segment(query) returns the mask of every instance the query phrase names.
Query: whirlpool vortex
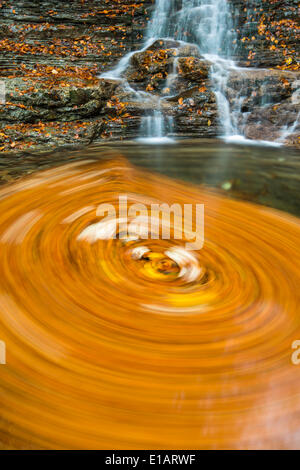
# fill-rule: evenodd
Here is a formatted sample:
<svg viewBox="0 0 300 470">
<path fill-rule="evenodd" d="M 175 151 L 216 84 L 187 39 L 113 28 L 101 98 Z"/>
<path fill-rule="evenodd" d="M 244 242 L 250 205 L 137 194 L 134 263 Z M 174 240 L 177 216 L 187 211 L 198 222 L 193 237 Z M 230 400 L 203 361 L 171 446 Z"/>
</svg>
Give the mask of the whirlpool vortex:
<svg viewBox="0 0 300 470">
<path fill-rule="evenodd" d="M 300 340 L 300 227 L 298 218 L 257 205 L 229 199 L 209 189 L 192 187 L 133 167 L 120 157 L 101 162 L 89 161 L 78 162 L 41 172 L 0 190 L 0 339 L 6 343 L 7 363 L 0 366 L 1 409 L 0 414 L 0 448 L 45 449 L 185 449 L 300 448 L 300 369 L 291 361 L 293 341 Z M 149 205 L 153 202 L 205 204 L 205 242 L 202 250 L 186 251 L 183 239 L 103 239 L 91 236 L 93 226 L 98 225 L 97 207 L 105 202 L 116 206 L 120 195 L 126 195 L 130 201 Z"/>
</svg>

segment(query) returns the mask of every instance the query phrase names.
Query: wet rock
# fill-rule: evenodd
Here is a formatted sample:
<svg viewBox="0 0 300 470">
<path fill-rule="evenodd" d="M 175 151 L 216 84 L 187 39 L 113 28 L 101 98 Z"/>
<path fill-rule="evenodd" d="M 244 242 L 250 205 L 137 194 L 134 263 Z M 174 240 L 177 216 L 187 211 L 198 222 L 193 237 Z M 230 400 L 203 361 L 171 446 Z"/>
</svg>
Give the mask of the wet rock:
<svg viewBox="0 0 300 470">
<path fill-rule="evenodd" d="M 178 72 L 181 77 L 185 79 L 194 81 L 199 82 L 203 80 L 203 79 L 207 79 L 210 71 L 210 64 L 207 63 L 207 61 L 199 59 L 190 55 L 189 57 L 180 57 L 177 62 L 178 68 Z"/>
<path fill-rule="evenodd" d="M 293 85 L 300 75 L 298 72 L 293 72 L 277 70 L 266 70 L 246 69 L 244 68 L 231 72 L 230 76 L 227 83 L 228 96 L 232 97 L 236 97 L 237 93 L 240 97 L 245 97 L 244 104 L 247 109 L 248 110 L 255 106 L 259 105 L 263 106 L 269 103 L 278 103 L 290 97 L 293 92 Z"/>
<path fill-rule="evenodd" d="M 147 50 L 134 54 L 131 59 L 130 65 L 126 73 L 126 77 L 131 86 L 140 90 L 150 93 L 163 96 L 178 96 L 185 92 L 193 87 L 206 86 L 211 87 L 209 76 L 209 72 L 210 64 L 199 55 L 198 48 L 191 45 L 186 45 L 176 41 L 162 40 L 158 40 L 151 46 Z M 200 57 L 188 56 L 182 56 L 183 53 L 190 53 L 194 51 Z M 157 45 L 164 46 L 177 46 L 178 48 L 171 48 L 165 49 L 157 48 Z"/>
<path fill-rule="evenodd" d="M 151 76 L 152 82 L 158 79 L 160 80 L 166 78 L 169 70 L 173 62 L 174 49 L 160 49 L 154 51 L 150 49 L 142 52 L 138 52 L 132 56 L 129 68 L 126 73 L 126 77 L 129 82 L 142 82 L 147 78 Z"/>
<path fill-rule="evenodd" d="M 233 17 L 237 39 L 235 45 L 235 60 L 242 66 L 258 67 L 262 68 L 287 67 L 297 67 L 297 61 L 299 64 L 299 38 L 298 19 L 299 15 L 298 8 L 298 0 L 281 0 L 269 2 L 257 2 L 257 0 L 229 0 Z"/>
<path fill-rule="evenodd" d="M 91 120 L 66 122 L 59 121 L 47 122 L 39 122 L 34 124 L 28 123 L 23 124 L 15 123 L 1 123 L 0 143 L 0 147 L 7 151 L 11 150 L 16 151 L 28 152 L 35 151 L 50 151 L 58 147 L 76 148 L 88 145 L 92 142 L 99 136 L 104 135 L 106 124 L 103 119 L 95 119 Z"/>
<path fill-rule="evenodd" d="M 84 81 L 77 81 L 76 84 L 69 82 L 64 82 L 63 86 L 55 83 L 50 85 L 42 80 L 33 80 L 18 78 L 12 79 L 5 79 L 6 91 L 6 102 L 5 106 L 0 106 L 0 121 L 5 122 L 20 122 L 24 123 L 44 121 L 72 121 L 101 114 L 101 112 L 106 102 L 113 93 L 119 82 L 101 79 L 92 85 Z"/>
<path fill-rule="evenodd" d="M 263 108 L 257 107 L 255 108 L 249 113 L 245 127 L 245 136 L 250 139 L 254 139 L 283 142 L 287 145 L 299 145 L 300 123 L 300 105 L 295 105 L 290 98 L 287 100 L 276 105 L 268 105 Z"/>
<path fill-rule="evenodd" d="M 150 46 L 146 49 L 150 51 L 155 51 L 161 49 L 165 50 L 166 49 L 171 49 L 176 50 L 176 56 L 181 57 L 193 56 L 194 57 L 201 57 L 201 55 L 198 47 L 196 44 L 192 44 L 186 43 L 182 41 L 178 41 L 171 39 L 158 39 Z"/>
<path fill-rule="evenodd" d="M 125 76 L 129 83 L 132 84 L 136 83 L 141 85 L 137 88 L 143 89 L 150 92 L 164 85 L 164 82 L 173 68 L 174 60 L 178 53 L 177 46 L 180 46 L 180 43 L 176 41 L 169 41 L 159 40 L 154 43 L 155 44 L 144 51 L 138 52 L 131 57 L 130 64 L 126 72 Z M 161 48 L 164 46 L 168 46 L 172 45 L 172 48 Z M 158 49 L 157 44 L 162 47 Z"/>
<path fill-rule="evenodd" d="M 116 91 L 116 95 L 122 100 L 125 96 L 129 101 L 127 108 L 133 116 L 140 116 L 141 112 L 147 115 L 151 115 L 154 109 L 159 110 L 167 117 L 173 117 L 175 135 L 216 136 L 219 132 L 219 124 L 217 106 L 209 75 L 210 63 L 200 56 L 198 48 L 178 41 L 159 39 L 144 51 L 138 52 L 131 57 L 130 65 L 126 73 L 126 77 L 131 87 L 140 91 L 139 97 L 121 85 Z M 192 57 L 191 53 L 197 55 Z"/>
<path fill-rule="evenodd" d="M 215 96 L 213 92 L 208 90 L 202 91 L 201 88 L 196 88 L 194 87 L 176 96 L 177 101 L 173 98 L 171 101 L 175 107 L 174 114 L 175 133 L 179 136 L 210 137 L 219 135 L 220 131 L 217 106 Z"/>
<path fill-rule="evenodd" d="M 143 89 L 149 92 L 155 92 L 166 84 L 165 81 L 169 76 L 178 72 L 185 78 L 190 80 L 199 81 L 200 79 L 207 78 L 209 69 L 206 62 L 202 60 L 197 46 L 183 43 L 178 41 L 171 40 L 159 39 L 145 50 L 133 54 L 130 61 L 130 65 L 125 74 L 126 78 L 130 84 L 138 84 L 138 88 Z"/>
<path fill-rule="evenodd" d="M 147 49 L 149 51 L 156 51 L 160 49 L 165 49 L 163 50 L 170 49 L 178 49 L 181 47 L 182 43 L 179 41 L 178 41 L 171 39 L 165 39 L 161 38 L 163 39 L 158 39 L 153 42 Z"/>
<path fill-rule="evenodd" d="M 22 64 L 34 69 L 36 62 L 56 66 L 75 65 L 93 67 L 96 63 L 99 72 L 111 68 L 113 64 L 117 63 L 123 55 L 132 50 L 138 50 L 141 46 L 148 16 L 153 7 L 152 0 L 140 0 L 136 3 L 129 0 L 97 2 L 93 0 L 73 0 L 72 4 L 56 0 L 33 2 L 21 0 L 16 0 L 12 6 L 9 2 L 0 2 L 0 75 L 22 74 Z"/>
<path fill-rule="evenodd" d="M 197 58 L 201 58 L 201 55 L 198 46 L 197 46 L 194 44 L 186 44 L 182 43 L 178 50 L 177 56 L 180 57 L 187 57 L 191 56 Z"/>
<path fill-rule="evenodd" d="M 279 141 L 283 143 L 294 145 L 299 145 L 299 141 L 296 136 L 300 131 L 298 120 L 300 115 L 300 76 L 299 72 L 284 71 L 278 70 L 259 70 L 243 69 L 232 72 L 227 83 L 227 95 L 231 108 L 231 112 L 235 112 L 238 104 L 240 112 L 236 114 L 238 121 L 239 128 L 243 129 L 245 136 L 250 139 L 260 140 Z"/>
</svg>

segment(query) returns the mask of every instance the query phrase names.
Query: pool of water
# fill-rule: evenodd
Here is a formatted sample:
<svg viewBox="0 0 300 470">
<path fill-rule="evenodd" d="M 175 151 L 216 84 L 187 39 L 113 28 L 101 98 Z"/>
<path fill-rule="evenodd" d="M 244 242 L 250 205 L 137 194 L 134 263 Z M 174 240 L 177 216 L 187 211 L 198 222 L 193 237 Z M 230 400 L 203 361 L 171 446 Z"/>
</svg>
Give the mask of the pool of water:
<svg viewBox="0 0 300 470">
<path fill-rule="evenodd" d="M 166 144 L 149 145 L 134 141 L 110 142 L 103 144 L 96 144 L 80 150 L 62 149 L 52 152 L 44 152 L 39 154 L 7 155 L 0 160 L 0 182 L 4 183 L 9 182 L 19 177 L 41 169 L 54 167 L 74 160 L 89 159 L 101 159 L 110 154 L 113 158 L 116 154 L 121 154 L 135 165 L 144 167 L 167 176 L 196 184 L 203 184 L 217 188 L 231 197 L 248 200 L 289 212 L 300 216 L 300 151 L 296 149 L 261 146 L 238 145 L 217 140 L 193 140 L 181 140 L 175 144 Z"/>
<path fill-rule="evenodd" d="M 8 156 L 2 159 L 2 169 L 9 180 L 50 167 L 0 189 L 0 344 L 7 349 L 7 363 L 1 365 L 0 388 L 4 390 L 0 423 L 0 448 L 87 449 L 107 448 L 118 449 L 247 449 L 251 448 L 276 449 L 299 448 L 300 418 L 300 378 L 297 369 L 300 351 L 295 350 L 300 344 L 299 292 L 300 274 L 300 218 L 261 205 L 268 205 L 299 215 L 299 154 L 292 150 L 226 145 L 218 141 L 184 141 L 176 145 L 144 145 L 134 142 L 111 143 L 74 151 L 63 149 L 51 154 Z M 152 214 L 152 204 L 192 206 L 187 232 L 184 216 L 184 236 L 174 236 L 182 224 L 181 209 L 171 220 Z M 163 228 L 171 227 L 168 237 L 160 236 L 160 230 L 147 231 L 149 210 L 156 220 L 161 220 Z M 192 217 L 198 203 L 204 208 L 204 225 Z M 119 200 L 125 196 L 129 207 L 139 207 L 125 216 Z M 202 245 L 190 249 L 193 233 Z M 138 219 L 136 212 L 142 205 L 144 215 Z M 110 217 L 102 217 L 109 207 Z"/>
</svg>

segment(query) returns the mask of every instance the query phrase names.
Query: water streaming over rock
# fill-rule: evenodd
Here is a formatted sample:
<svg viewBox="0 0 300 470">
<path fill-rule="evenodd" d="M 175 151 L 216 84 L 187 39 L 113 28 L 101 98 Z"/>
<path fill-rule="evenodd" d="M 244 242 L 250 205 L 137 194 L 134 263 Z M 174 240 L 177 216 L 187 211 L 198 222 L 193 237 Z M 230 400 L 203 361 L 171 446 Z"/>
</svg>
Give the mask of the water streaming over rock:
<svg viewBox="0 0 300 470">
<path fill-rule="evenodd" d="M 165 37 L 197 44 L 202 54 L 213 54 L 218 57 L 230 56 L 232 48 L 232 41 L 234 37 L 230 12 L 226 0 L 183 0 L 180 2 L 174 2 L 167 0 L 157 0 L 156 5 L 152 20 L 149 23 L 147 33 L 147 40 Z"/>
<path fill-rule="evenodd" d="M 7 365 L 0 365 L 1 414 L 0 425 L 0 449 L 174 449 L 299 448 L 299 415 L 300 411 L 299 374 L 291 361 L 293 342 L 300 338 L 299 295 L 300 272 L 299 219 L 277 211 L 245 202 L 232 200 L 211 190 L 177 182 L 134 167 L 118 156 L 104 160 L 102 151 L 100 160 L 75 162 L 39 173 L 0 190 L 0 244 L 1 250 L 0 277 L 0 338 L 7 344 Z M 205 245 L 200 251 L 186 251 L 184 238 L 156 239 L 140 236 L 147 223 L 133 224 L 134 214 L 130 215 L 131 236 L 124 237 L 124 227 L 117 229 L 122 238 L 112 238 L 110 223 L 121 219 L 119 197 L 127 196 L 129 205 L 142 203 L 149 211 L 152 203 L 205 204 Z M 111 218 L 99 216 L 100 203 L 115 209 Z"/>
<path fill-rule="evenodd" d="M 163 143 L 170 143 L 175 141 L 166 136 L 172 131 L 173 125 L 173 120 L 172 116 L 164 116 L 162 112 L 158 109 L 159 110 L 154 110 L 152 114 L 142 117 L 141 124 L 141 136 L 138 140 L 142 142 Z"/>
<path fill-rule="evenodd" d="M 232 52 L 234 36 L 230 12 L 226 0 L 184 0 L 180 2 L 171 2 L 167 0 L 158 0 L 151 19 L 148 25 L 144 50 L 152 44 L 159 38 L 171 38 L 180 41 L 198 45 L 201 54 L 212 63 L 212 75 L 221 118 L 226 133 L 233 133 L 233 126 L 231 122 L 230 109 L 225 93 L 229 70 L 235 65 L 229 58 Z M 166 129 L 171 131 L 170 120 L 165 126 L 163 113 L 159 110 L 143 119 L 141 131 L 143 137 L 154 138 L 164 137 Z M 105 78 L 121 78 L 135 52 L 131 52 L 122 59 L 115 69 L 102 75 Z M 171 78 L 176 76 L 176 60 L 174 60 L 174 66 L 166 85 Z M 140 96 L 141 100 L 146 97 Z"/>
<path fill-rule="evenodd" d="M 253 142 L 258 138 L 261 142 L 264 138 L 264 124 L 272 127 L 268 131 L 272 141 L 283 142 L 287 136 L 294 132 L 298 124 L 297 115 L 294 120 L 282 126 L 278 124 L 271 125 L 268 117 L 273 103 L 276 102 L 277 86 L 274 82 L 274 77 L 268 77 L 268 71 L 238 67 L 233 60 L 236 52 L 237 38 L 229 3 L 225 0 L 183 0 L 179 1 L 157 0 L 151 19 L 148 24 L 143 51 L 153 47 L 156 41 L 161 38 L 175 41 L 171 47 L 179 48 L 178 44 L 192 44 L 198 47 L 197 56 L 207 61 L 210 65 L 210 78 L 217 103 L 219 119 L 219 131 L 227 140 L 245 140 L 245 136 L 250 136 Z M 137 53 L 142 51 L 135 51 L 128 54 L 122 59 L 115 69 L 102 75 L 105 78 L 124 78 L 125 85 L 138 101 L 145 104 L 145 115 L 142 119 L 140 134 L 142 138 L 155 142 L 162 140 L 171 134 L 176 124 L 176 118 L 173 126 L 170 119 L 165 118 L 168 114 L 163 108 L 161 104 L 166 98 L 161 92 L 154 97 L 151 93 L 141 92 L 138 86 L 129 85 L 126 81 L 126 71 Z M 178 75 L 178 60 L 174 57 L 172 67 L 168 70 L 164 88 L 168 90 Z M 259 120 L 260 108 L 266 115 L 265 122 Z M 275 80 L 279 81 L 281 77 L 275 75 Z"/>
<path fill-rule="evenodd" d="M 230 70 L 234 67 L 234 63 L 230 58 L 233 52 L 235 35 L 232 22 L 230 11 L 226 0 L 184 0 L 181 2 L 171 2 L 168 0 L 158 0 L 152 19 L 149 24 L 147 32 L 147 41 L 154 40 L 158 38 L 171 38 L 190 43 L 194 43 L 198 45 L 200 53 L 211 63 L 211 74 L 213 82 L 219 110 L 220 118 L 225 135 L 230 135 L 236 132 L 235 123 L 231 116 L 230 107 L 226 94 L 226 87 Z"/>
</svg>

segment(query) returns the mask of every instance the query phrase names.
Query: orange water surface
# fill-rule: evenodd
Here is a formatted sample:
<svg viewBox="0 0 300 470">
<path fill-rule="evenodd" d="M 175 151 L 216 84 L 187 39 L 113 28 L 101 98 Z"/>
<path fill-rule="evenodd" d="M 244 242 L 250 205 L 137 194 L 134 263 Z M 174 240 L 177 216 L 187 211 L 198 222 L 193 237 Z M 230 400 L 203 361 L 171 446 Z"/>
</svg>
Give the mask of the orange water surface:
<svg viewBox="0 0 300 470">
<path fill-rule="evenodd" d="M 293 342 L 300 339 L 300 219 L 287 214 L 250 203 L 232 200 L 204 187 L 197 188 L 137 169 L 121 158 L 99 162 L 87 161 L 74 163 L 38 173 L 0 190 L 0 339 L 6 343 L 7 364 L 0 366 L 0 449 L 207 449 L 300 448 L 300 367 L 292 363 Z M 104 202 L 117 206 L 119 195 L 125 195 L 133 203 L 205 204 L 205 241 L 203 249 L 187 252 L 184 239 L 103 239 L 99 237 L 97 207 Z"/>
</svg>

